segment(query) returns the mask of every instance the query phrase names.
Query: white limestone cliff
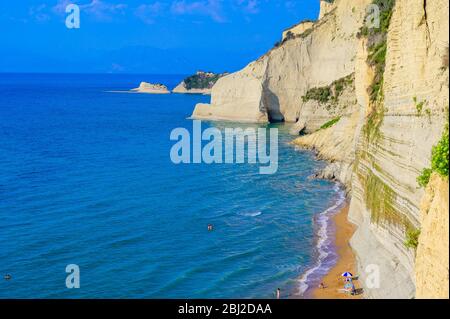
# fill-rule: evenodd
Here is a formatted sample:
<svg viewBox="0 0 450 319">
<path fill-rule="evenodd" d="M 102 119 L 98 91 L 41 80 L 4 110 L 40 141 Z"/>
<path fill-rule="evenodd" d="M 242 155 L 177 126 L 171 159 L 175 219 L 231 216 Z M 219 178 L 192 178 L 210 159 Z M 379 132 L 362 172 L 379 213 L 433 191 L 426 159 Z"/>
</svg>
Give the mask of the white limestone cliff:
<svg viewBox="0 0 450 319">
<path fill-rule="evenodd" d="M 416 182 L 423 168 L 430 167 L 432 148 L 440 138 L 447 119 L 449 102 L 448 87 L 449 0 L 395 0 L 387 35 L 383 79 L 379 97 L 374 101 L 369 92 L 377 72 L 376 68 L 368 64 L 368 39 L 357 35 L 363 23 L 367 7 L 373 0 L 335 0 L 334 2 L 322 1 L 320 18 L 309 31 L 292 39 L 284 41 L 265 55 L 242 70 L 219 80 L 212 90 L 211 104 L 198 104 L 193 114 L 193 118 L 256 122 L 282 121 L 294 122 L 292 134 L 306 133 L 294 141 L 295 145 L 315 150 L 320 158 L 330 161 L 330 165 L 316 176 L 339 180 L 346 186 L 350 200 L 349 219 L 358 226 L 351 243 L 357 259 L 358 273 L 367 298 L 410 298 L 417 297 L 440 297 L 447 292 L 441 286 L 448 286 L 448 265 L 439 260 L 436 251 L 430 250 L 431 234 L 430 225 L 445 223 L 445 212 L 432 210 L 425 219 L 421 210 L 421 202 L 426 193 Z M 353 74 L 355 79 L 333 102 L 304 97 L 314 88 L 327 88 L 336 93 L 335 82 Z M 417 252 L 405 245 L 406 235 L 409 229 L 423 229 Z M 438 287 L 426 287 L 425 282 L 438 278 L 429 272 L 434 267 L 443 271 Z M 370 279 L 374 271 L 379 271 L 380 286 L 370 285 Z M 439 194 L 440 201 L 448 195 L 448 187 Z M 323 126 L 332 119 L 340 119 L 330 127 Z M 431 208 L 441 205 L 431 204 Z"/>
</svg>

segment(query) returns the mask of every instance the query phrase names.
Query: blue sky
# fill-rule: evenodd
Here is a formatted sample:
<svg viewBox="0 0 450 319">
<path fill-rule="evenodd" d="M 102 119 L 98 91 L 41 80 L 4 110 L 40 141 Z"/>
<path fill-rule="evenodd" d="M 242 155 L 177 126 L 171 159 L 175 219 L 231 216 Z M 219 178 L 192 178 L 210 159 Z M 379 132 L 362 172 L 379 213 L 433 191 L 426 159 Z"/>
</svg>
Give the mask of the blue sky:
<svg viewBox="0 0 450 319">
<path fill-rule="evenodd" d="M 319 0 L 282 1 L 278 0 L 168 0 L 155 1 L 147 0 L 82 0 L 78 1 L 58 0 L 49 1 L 41 0 L 9 1 L 1 0 L 0 5 L 0 72 L 78 72 L 101 73 L 157 73 L 188 74 L 200 69 L 218 72 L 238 70 L 268 50 L 280 39 L 282 30 L 304 19 L 316 19 L 319 11 Z M 81 28 L 68 30 L 65 25 L 65 8 L 70 2 L 81 6 Z"/>
</svg>

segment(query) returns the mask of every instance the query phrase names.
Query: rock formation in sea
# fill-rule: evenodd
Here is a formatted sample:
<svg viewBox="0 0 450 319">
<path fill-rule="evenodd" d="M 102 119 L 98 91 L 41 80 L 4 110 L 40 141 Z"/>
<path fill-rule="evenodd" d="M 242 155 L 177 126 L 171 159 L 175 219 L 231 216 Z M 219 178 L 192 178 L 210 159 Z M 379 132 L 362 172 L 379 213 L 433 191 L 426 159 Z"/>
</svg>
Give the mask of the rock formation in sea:
<svg viewBox="0 0 450 319">
<path fill-rule="evenodd" d="M 211 94 L 212 87 L 214 86 L 218 79 L 228 74 L 227 73 L 217 74 L 210 72 L 197 71 L 195 75 L 190 76 L 185 79 L 173 89 L 172 93 L 189 94 L 202 94 L 207 95 Z"/>
<path fill-rule="evenodd" d="M 170 92 L 166 86 L 162 84 L 154 84 L 145 82 L 141 82 L 139 87 L 131 90 L 131 92 L 138 93 L 157 94 L 170 94 Z"/>
<path fill-rule="evenodd" d="M 283 121 L 292 123 L 292 134 L 302 134 L 293 143 L 305 148 L 314 149 L 320 158 L 330 161 L 330 166 L 316 175 L 337 180 L 346 186 L 350 203 L 349 219 L 359 227 L 350 242 L 357 258 L 358 272 L 367 298 L 421 298 L 448 297 L 448 207 L 448 167 L 448 146 L 446 155 L 439 157 L 434 147 L 447 135 L 448 142 L 448 74 L 449 0 L 336 0 L 322 2 L 319 19 L 307 30 L 287 36 L 266 54 L 240 71 L 220 78 L 212 89 L 211 104 L 198 104 L 191 117 L 199 119 L 226 120 L 261 123 Z M 381 11 L 379 27 L 368 26 L 374 3 Z M 378 288 L 371 286 L 370 281 L 375 269 L 380 272 L 380 284 Z M 438 169 L 446 159 L 447 172 Z"/>
</svg>

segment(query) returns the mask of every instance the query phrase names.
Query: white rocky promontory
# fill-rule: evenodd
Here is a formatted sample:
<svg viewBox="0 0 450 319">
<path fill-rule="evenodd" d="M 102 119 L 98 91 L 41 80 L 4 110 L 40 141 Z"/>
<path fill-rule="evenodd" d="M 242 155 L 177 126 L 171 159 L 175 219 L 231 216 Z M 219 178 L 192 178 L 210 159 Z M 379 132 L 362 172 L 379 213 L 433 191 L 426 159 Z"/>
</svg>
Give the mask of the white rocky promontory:
<svg viewBox="0 0 450 319">
<path fill-rule="evenodd" d="M 141 82 L 139 87 L 131 90 L 132 93 L 136 93 L 155 94 L 170 94 L 170 92 L 166 86 L 161 84 L 153 84 L 145 82 Z"/>
</svg>

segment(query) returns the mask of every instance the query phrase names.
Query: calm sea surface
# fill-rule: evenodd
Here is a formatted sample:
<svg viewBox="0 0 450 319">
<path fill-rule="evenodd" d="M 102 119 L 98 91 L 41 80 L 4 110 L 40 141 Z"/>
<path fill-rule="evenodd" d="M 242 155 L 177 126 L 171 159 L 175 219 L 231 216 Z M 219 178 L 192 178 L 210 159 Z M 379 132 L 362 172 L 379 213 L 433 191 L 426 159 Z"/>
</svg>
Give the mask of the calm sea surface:
<svg viewBox="0 0 450 319">
<path fill-rule="evenodd" d="M 174 143 L 168 139 L 173 128 L 182 127 L 192 130 L 192 121 L 188 119 L 196 103 L 209 101 L 210 97 L 197 95 L 154 95 L 110 93 L 111 90 L 125 90 L 138 86 L 140 81 L 161 82 L 173 88 L 184 76 L 128 75 L 50 75 L 0 74 L 0 298 L 272 298 L 276 289 L 281 287 L 283 297 L 287 297 L 300 285 L 298 278 L 318 261 L 317 237 L 318 221 L 325 210 L 336 203 L 339 193 L 335 185 L 329 182 L 307 179 L 314 170 L 325 165 L 316 161 L 311 153 L 299 151 L 287 144 L 292 138 L 283 124 L 270 126 L 279 128 L 279 173 L 270 176 L 258 174 L 259 165 L 173 165 L 170 159 L 170 149 Z M 81 273 L 81 289 L 67 289 L 65 285 L 67 264 L 79 265 Z M 233 126 L 238 124 L 203 122 L 203 128 Z M 214 231 L 208 233 L 207 224 L 214 224 Z M 9 280 L 2 279 L 5 273 L 13 277 Z"/>
</svg>

